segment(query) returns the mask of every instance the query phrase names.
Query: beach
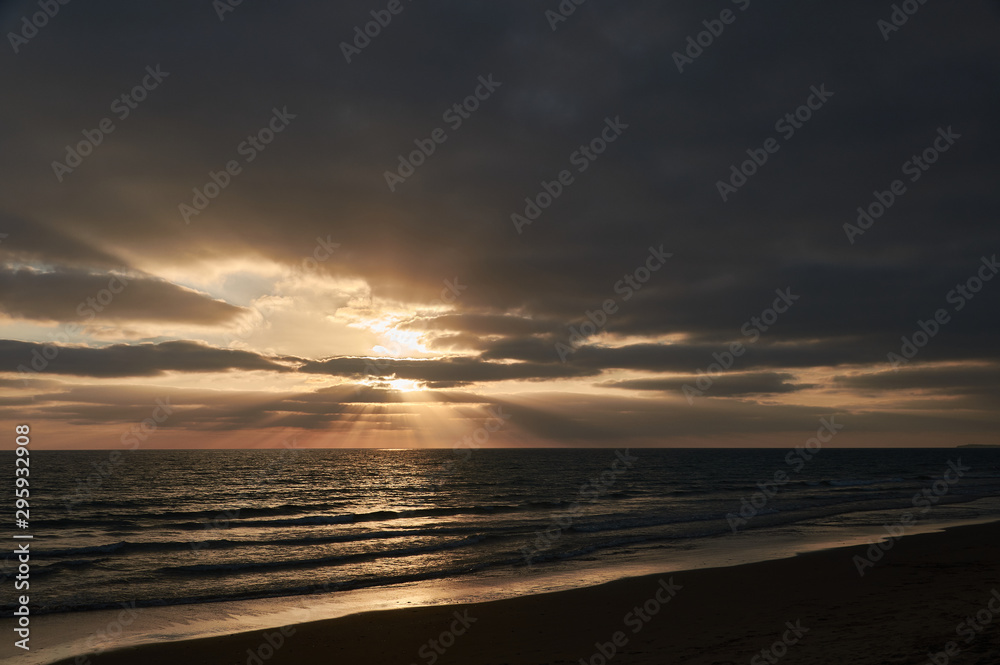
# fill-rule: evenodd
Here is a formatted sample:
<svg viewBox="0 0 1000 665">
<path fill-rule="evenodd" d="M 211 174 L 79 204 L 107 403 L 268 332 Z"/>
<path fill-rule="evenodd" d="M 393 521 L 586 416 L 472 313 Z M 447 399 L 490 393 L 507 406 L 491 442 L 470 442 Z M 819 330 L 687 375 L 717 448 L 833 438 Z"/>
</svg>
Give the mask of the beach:
<svg viewBox="0 0 1000 665">
<path fill-rule="evenodd" d="M 591 587 L 460 606 L 439 606 L 366 613 L 269 630 L 171 643 L 146 645 L 58 662 L 104 665 L 229 664 L 397 663 L 538 665 L 544 663 L 675 663 L 717 665 L 728 663 L 853 663 L 857 664 L 926 663 L 934 653 L 938 662 L 997 663 L 1000 655 L 997 625 L 1000 621 L 1000 521 L 887 540 L 881 558 L 871 566 L 859 562 L 876 558 L 867 546 L 832 549 L 759 563 L 631 578 Z"/>
<path fill-rule="evenodd" d="M 1000 199 L 994 193 L 1000 150 L 997 41 L 1000 2 L 950 3 L 915 0 L 816 2 L 415 2 L 411 0 L 163 3 L 23 0 L 3 3 L 0 18 L 12 52 L 0 73 L 8 97 L 0 241 L 0 454 L 7 543 L 0 556 L 0 665 L 796 665 L 1000 665 Z"/>
</svg>

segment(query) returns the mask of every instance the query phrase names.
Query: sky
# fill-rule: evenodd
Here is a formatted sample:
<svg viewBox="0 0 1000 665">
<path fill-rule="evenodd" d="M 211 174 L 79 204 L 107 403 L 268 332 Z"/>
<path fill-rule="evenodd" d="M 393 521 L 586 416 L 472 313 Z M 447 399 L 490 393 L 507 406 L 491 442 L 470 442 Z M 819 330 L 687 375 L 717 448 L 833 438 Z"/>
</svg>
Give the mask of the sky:
<svg viewBox="0 0 1000 665">
<path fill-rule="evenodd" d="M 31 424 L 35 448 L 482 447 L 802 446 L 819 432 L 829 446 L 944 446 L 1000 443 L 998 203 L 1000 2 L 884 2 L 519 2 L 305 1 L 45 2 L 0 2 L 3 159 L 0 171 L 0 421 Z"/>
</svg>

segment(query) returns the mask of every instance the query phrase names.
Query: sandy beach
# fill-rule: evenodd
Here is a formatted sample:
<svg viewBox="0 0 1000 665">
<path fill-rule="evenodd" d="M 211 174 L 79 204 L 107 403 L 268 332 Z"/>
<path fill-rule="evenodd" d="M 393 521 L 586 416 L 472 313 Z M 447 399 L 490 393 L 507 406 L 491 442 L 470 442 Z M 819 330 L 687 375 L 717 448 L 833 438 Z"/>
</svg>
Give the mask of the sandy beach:
<svg viewBox="0 0 1000 665">
<path fill-rule="evenodd" d="M 235 664 L 394 663 L 531 665 L 565 663 L 675 663 L 717 665 L 732 663 L 853 663 L 857 664 L 926 663 L 936 653 L 939 662 L 1000 663 L 1000 566 L 1000 523 L 952 528 L 944 532 L 898 538 L 874 566 L 863 565 L 857 557 L 868 557 L 868 547 L 832 549 L 774 561 L 627 579 L 598 586 L 486 603 L 373 612 L 266 631 L 124 649 L 81 659 L 60 661 L 60 665 L 89 662 L 98 665 Z"/>
</svg>

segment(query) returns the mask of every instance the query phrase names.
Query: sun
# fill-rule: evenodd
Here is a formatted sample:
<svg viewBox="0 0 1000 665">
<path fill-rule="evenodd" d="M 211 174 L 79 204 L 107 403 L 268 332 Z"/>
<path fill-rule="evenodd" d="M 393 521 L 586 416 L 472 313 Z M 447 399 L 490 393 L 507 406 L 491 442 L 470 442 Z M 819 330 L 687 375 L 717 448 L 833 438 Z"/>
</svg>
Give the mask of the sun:
<svg viewBox="0 0 1000 665">
<path fill-rule="evenodd" d="M 386 382 L 391 390 L 396 390 L 402 392 L 413 392 L 422 390 L 423 388 L 422 384 L 418 382 L 406 379 L 392 379 Z"/>
</svg>

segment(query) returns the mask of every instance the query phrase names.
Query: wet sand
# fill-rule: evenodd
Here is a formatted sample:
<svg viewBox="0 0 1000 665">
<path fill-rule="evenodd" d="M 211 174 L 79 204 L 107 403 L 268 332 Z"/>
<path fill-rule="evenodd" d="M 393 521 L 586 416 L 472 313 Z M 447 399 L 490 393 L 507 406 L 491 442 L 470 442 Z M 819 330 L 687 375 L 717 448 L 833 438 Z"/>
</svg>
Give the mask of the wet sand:
<svg viewBox="0 0 1000 665">
<path fill-rule="evenodd" d="M 954 527 L 942 533 L 920 534 L 896 540 L 880 561 L 859 575 L 856 556 L 865 557 L 869 547 L 852 547 L 815 552 L 780 560 L 627 579 L 598 586 L 490 602 L 372 612 L 269 630 L 130 648 L 58 662 L 100 665 L 328 665 L 347 664 L 408 665 L 525 665 L 590 663 L 719 665 L 733 663 L 849 663 L 853 665 L 926 664 L 931 652 L 957 665 L 1000 664 L 1000 523 Z"/>
</svg>

